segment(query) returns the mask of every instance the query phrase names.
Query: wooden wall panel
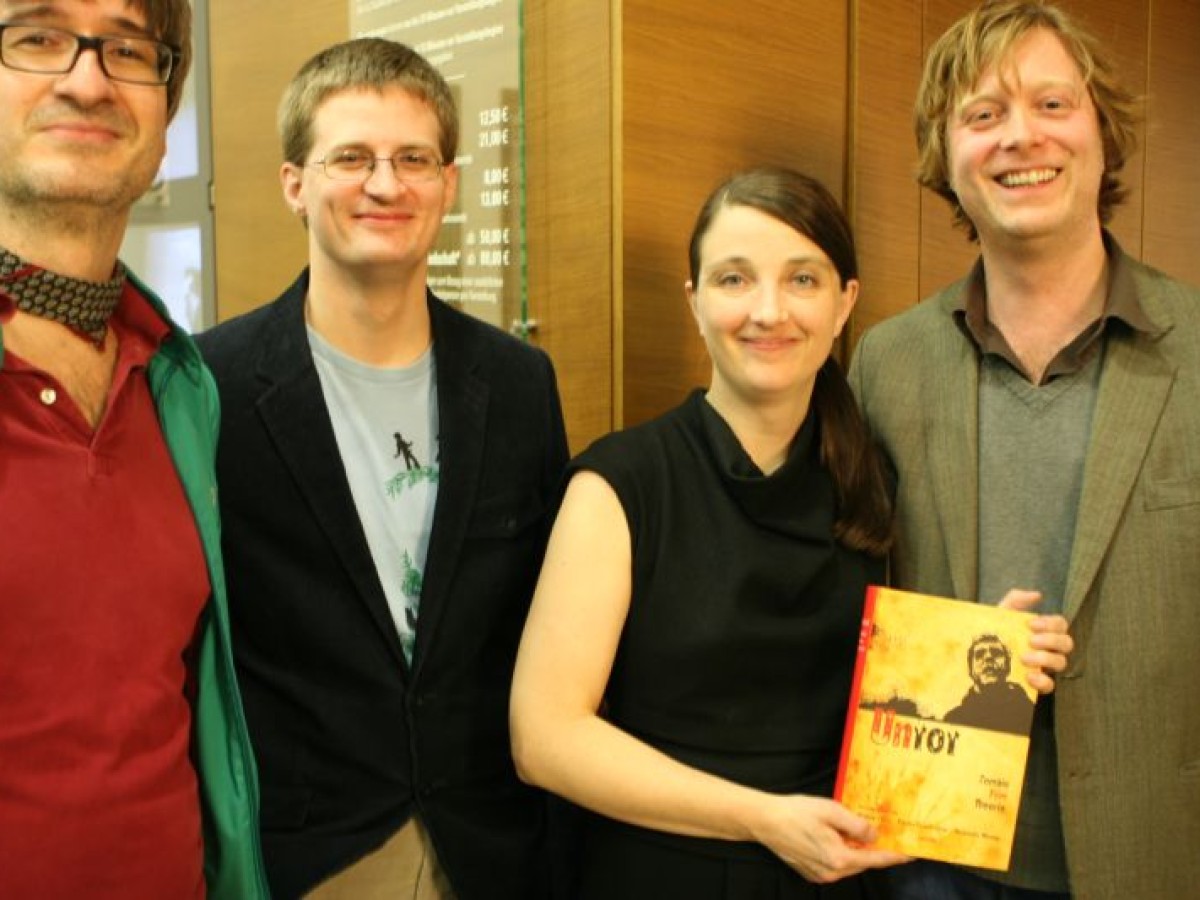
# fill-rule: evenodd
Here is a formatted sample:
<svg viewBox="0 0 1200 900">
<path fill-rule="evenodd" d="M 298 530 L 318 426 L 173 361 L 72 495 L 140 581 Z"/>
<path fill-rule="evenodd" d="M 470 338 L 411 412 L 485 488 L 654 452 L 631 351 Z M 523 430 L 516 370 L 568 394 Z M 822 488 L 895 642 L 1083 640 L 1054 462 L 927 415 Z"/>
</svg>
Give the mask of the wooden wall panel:
<svg viewBox="0 0 1200 900">
<path fill-rule="evenodd" d="M 1200 285 L 1200 165 L 1196 165 L 1200 150 L 1200 24 L 1200 4 L 1194 0 L 1171 0 L 1152 4 L 1151 8 L 1146 108 L 1148 123 L 1146 134 L 1144 184 L 1145 214 L 1143 257 L 1146 262 L 1195 285 Z"/>
<path fill-rule="evenodd" d="M 279 176 L 281 153 L 275 126 L 276 109 L 284 88 L 301 64 L 322 47 L 348 36 L 348 9 L 345 0 L 256 0 L 251 4 L 240 0 L 211 0 L 209 7 L 212 93 L 217 312 L 221 321 L 269 301 L 290 284 L 307 259 L 304 230 L 283 204 Z"/>
<path fill-rule="evenodd" d="M 535 341 L 550 353 L 556 364 L 572 449 L 578 451 L 614 426 L 614 177 L 612 29 L 610 0 L 525 0 L 527 231 L 530 316 L 540 322 Z"/>
<path fill-rule="evenodd" d="M 918 81 L 923 50 L 919 0 L 872 0 L 855 4 L 854 27 L 852 133 L 848 210 L 855 232 L 860 268 L 861 294 L 849 328 L 851 345 L 870 326 L 912 305 L 919 293 L 918 266 L 920 242 L 921 190 L 914 177 L 916 154 L 912 123 L 912 107 Z"/>
<path fill-rule="evenodd" d="M 839 197 L 842 193 L 846 148 L 848 21 L 846 5 L 814 0 L 791 2 L 784 17 L 776 0 L 745 0 L 736 4 L 696 3 L 691 0 L 623 0 L 622 11 L 620 94 L 623 107 L 620 137 L 622 212 L 619 235 L 623 254 L 622 306 L 624 319 L 624 423 L 640 422 L 678 403 L 690 387 L 708 384 L 709 365 L 682 291 L 687 276 L 686 245 L 696 213 L 710 190 L 731 171 L 753 164 L 774 163 L 793 165 L 818 177 Z"/>
</svg>

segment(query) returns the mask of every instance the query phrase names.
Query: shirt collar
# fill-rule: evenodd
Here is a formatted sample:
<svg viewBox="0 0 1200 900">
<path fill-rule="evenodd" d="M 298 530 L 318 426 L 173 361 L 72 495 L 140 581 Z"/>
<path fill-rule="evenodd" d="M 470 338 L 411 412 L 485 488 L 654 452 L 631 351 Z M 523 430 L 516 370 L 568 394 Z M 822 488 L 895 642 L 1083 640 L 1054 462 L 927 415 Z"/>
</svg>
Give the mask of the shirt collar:
<svg viewBox="0 0 1200 900">
<path fill-rule="evenodd" d="M 1108 288 L 1104 308 L 1099 317 L 1058 353 L 1046 370 L 1045 379 L 1078 370 L 1087 360 L 1112 322 L 1119 322 L 1131 329 L 1154 337 L 1163 331 L 1151 321 L 1143 306 L 1134 278 L 1132 264 L 1115 239 L 1105 230 L 1103 238 L 1108 261 Z M 1015 354 L 1002 334 L 987 318 L 986 285 L 983 260 L 979 257 L 970 271 L 961 290 L 953 298 L 950 307 L 960 326 L 981 352 L 999 356 L 1021 371 Z"/>
</svg>

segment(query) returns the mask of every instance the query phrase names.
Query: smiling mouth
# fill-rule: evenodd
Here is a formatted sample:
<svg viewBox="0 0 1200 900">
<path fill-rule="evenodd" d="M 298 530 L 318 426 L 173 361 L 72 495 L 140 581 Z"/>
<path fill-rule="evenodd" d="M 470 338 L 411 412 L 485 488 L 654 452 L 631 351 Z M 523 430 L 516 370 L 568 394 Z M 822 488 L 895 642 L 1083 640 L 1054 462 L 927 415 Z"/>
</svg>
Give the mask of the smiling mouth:
<svg viewBox="0 0 1200 900">
<path fill-rule="evenodd" d="M 795 339 L 779 337 L 781 338 L 748 338 L 743 341 L 745 345 L 752 349 L 757 351 L 772 352 L 787 349 L 791 347 L 796 343 Z"/>
<path fill-rule="evenodd" d="M 1049 182 L 1057 178 L 1061 170 L 1052 168 L 1038 169 L 1004 173 L 995 180 L 1005 187 L 1018 187 L 1035 186 Z"/>
<path fill-rule="evenodd" d="M 98 142 L 118 140 L 121 136 L 117 130 L 109 126 L 82 122 L 61 122 L 43 128 L 43 132 L 56 138 L 77 141 Z"/>
<path fill-rule="evenodd" d="M 369 212 L 356 214 L 355 218 L 361 221 L 388 223 L 408 222 L 416 218 L 415 214 L 391 212 L 386 213 L 382 212 Z"/>
</svg>

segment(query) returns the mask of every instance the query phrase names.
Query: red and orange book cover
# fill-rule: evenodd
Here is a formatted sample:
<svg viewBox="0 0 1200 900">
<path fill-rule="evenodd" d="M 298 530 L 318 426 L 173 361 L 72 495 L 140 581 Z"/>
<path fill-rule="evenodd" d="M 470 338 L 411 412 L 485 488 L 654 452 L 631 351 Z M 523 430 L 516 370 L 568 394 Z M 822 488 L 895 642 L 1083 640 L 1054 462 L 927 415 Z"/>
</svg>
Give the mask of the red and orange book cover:
<svg viewBox="0 0 1200 900">
<path fill-rule="evenodd" d="M 1019 658 L 1028 642 L 1028 613 L 873 586 L 868 589 L 852 691 L 834 798 L 875 824 L 880 835 L 875 845 L 918 857 L 998 870 L 1008 867 L 1025 770 L 1035 696 Z"/>
</svg>

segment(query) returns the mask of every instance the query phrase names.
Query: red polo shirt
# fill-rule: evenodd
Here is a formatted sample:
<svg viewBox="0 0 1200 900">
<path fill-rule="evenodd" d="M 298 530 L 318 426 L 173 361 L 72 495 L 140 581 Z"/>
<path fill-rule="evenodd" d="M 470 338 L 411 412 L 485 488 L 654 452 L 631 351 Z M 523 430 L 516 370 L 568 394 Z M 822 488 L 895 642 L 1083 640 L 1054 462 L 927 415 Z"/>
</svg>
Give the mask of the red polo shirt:
<svg viewBox="0 0 1200 900">
<path fill-rule="evenodd" d="M 74 898 L 125 900 L 191 900 L 204 897 L 202 834 L 196 776 L 190 760 L 191 713 L 186 691 L 189 650 L 210 588 L 202 550 L 187 501 L 162 436 L 145 373 L 146 364 L 169 329 L 130 285 L 111 323 L 120 345 L 108 410 L 94 432 L 58 381 L 6 351 L 0 373 L 0 896 L 8 900 Z M 4 320 L 8 301 L 0 297 L 0 321 Z"/>
</svg>

